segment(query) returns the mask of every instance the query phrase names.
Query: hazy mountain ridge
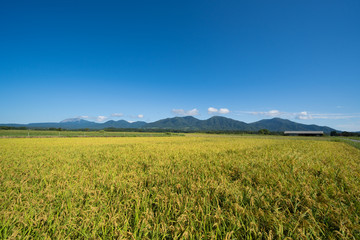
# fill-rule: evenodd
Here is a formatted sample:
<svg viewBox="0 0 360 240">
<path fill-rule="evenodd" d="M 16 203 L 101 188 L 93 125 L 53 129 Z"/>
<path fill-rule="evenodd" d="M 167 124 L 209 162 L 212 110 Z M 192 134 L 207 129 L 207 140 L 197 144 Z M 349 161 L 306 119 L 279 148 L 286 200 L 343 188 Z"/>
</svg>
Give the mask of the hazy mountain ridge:
<svg viewBox="0 0 360 240">
<path fill-rule="evenodd" d="M 0 126 L 18 127 L 37 128 L 45 128 L 43 129 L 52 128 L 59 128 L 72 130 L 77 129 L 96 129 L 98 130 L 106 128 L 141 128 L 144 124 L 145 126 L 146 122 L 140 122 L 142 121 L 134 122 L 130 123 L 130 122 L 123 120 L 116 121 L 112 120 L 108 121 L 104 123 L 98 123 L 85 120 L 81 119 L 81 120 L 77 121 L 79 120 L 74 121 L 64 120 L 58 123 L 54 122 L 45 123 L 41 123 L 19 124 L 0 124 Z"/>
<path fill-rule="evenodd" d="M 285 119 L 278 118 L 266 119 L 251 123 L 247 123 L 229 118 L 219 116 L 215 116 L 205 120 L 200 120 L 191 116 L 187 116 L 185 117 L 178 117 L 162 119 L 154 122 L 148 123 L 142 121 L 132 122 L 121 120 L 116 121 L 112 120 L 102 123 L 98 123 L 76 118 L 70 119 L 66 119 L 58 123 L 53 122 L 45 123 L 15 124 L 0 124 L 0 126 L 18 127 L 37 128 L 60 128 L 72 130 L 77 129 L 84 129 L 86 128 L 98 130 L 108 128 L 159 129 L 179 130 L 188 131 L 257 131 L 261 129 L 267 129 L 274 132 L 293 131 L 322 131 L 329 133 L 336 130 L 327 126 L 309 125 L 298 123 Z"/>
</svg>

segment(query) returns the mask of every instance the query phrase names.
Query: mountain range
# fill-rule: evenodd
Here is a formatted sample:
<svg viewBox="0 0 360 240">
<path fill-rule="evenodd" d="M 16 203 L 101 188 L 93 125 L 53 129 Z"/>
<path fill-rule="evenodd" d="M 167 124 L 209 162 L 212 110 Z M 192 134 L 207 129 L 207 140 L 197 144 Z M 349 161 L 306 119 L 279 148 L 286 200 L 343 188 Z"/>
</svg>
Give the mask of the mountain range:
<svg viewBox="0 0 360 240">
<path fill-rule="evenodd" d="M 168 118 L 149 123 L 144 122 L 144 121 L 130 122 L 123 120 L 116 121 L 112 120 L 102 123 L 98 123 L 76 118 L 66 119 L 60 122 L 37 123 L 23 124 L 0 124 L 0 126 L 19 127 L 36 128 L 38 129 L 59 128 L 72 130 L 77 129 L 85 129 L 85 128 L 98 130 L 108 128 L 123 128 L 146 129 L 164 129 L 190 131 L 257 131 L 261 129 L 267 129 L 273 132 L 294 131 L 324 131 L 326 134 L 336 130 L 327 126 L 309 125 L 297 123 L 289 120 L 280 118 L 266 119 L 251 123 L 247 123 L 229 118 L 219 116 L 215 116 L 205 120 L 200 120 L 191 116 L 187 116 L 185 117 L 178 117 Z"/>
</svg>

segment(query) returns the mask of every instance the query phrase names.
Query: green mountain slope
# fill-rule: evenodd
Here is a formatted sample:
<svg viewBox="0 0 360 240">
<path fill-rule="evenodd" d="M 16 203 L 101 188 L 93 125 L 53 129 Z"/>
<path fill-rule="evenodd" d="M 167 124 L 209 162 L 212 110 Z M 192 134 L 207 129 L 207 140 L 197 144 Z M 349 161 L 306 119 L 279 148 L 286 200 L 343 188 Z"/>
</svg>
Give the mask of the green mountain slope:
<svg viewBox="0 0 360 240">
<path fill-rule="evenodd" d="M 267 129 L 271 131 L 279 132 L 288 131 L 323 131 L 327 133 L 329 133 L 335 129 L 332 129 L 332 128 L 324 126 L 310 125 L 302 124 L 290 121 L 290 120 L 278 118 L 274 118 L 272 119 L 268 119 L 262 120 L 252 123 L 248 124 L 251 126 L 255 129 Z"/>
<path fill-rule="evenodd" d="M 190 131 L 257 131 L 261 129 L 267 129 L 274 132 L 293 131 L 324 131 L 325 133 L 329 133 L 335 130 L 329 127 L 313 125 L 307 125 L 298 123 L 288 120 L 279 118 L 267 119 L 248 124 L 244 122 L 225 117 L 217 116 L 212 117 L 206 120 L 200 120 L 191 116 L 184 117 L 180 117 L 168 118 L 149 123 L 141 121 L 131 123 L 124 120 L 115 121 L 111 120 L 104 123 L 97 123 L 81 119 L 67 119 L 58 123 L 42 123 L 20 124 L 0 124 L 0 126 L 29 127 L 27 128 L 52 128 L 75 129 L 82 129 L 86 128 L 93 129 L 118 128 L 167 129 Z"/>
</svg>

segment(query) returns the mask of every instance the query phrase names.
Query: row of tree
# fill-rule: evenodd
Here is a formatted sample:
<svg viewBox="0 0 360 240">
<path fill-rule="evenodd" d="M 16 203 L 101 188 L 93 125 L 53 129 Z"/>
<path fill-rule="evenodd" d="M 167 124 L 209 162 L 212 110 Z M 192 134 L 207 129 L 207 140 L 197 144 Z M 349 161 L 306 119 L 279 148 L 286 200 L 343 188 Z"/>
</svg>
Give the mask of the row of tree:
<svg viewBox="0 0 360 240">
<path fill-rule="evenodd" d="M 344 132 L 331 131 L 330 136 L 338 136 L 349 137 L 353 136 L 352 137 L 356 136 L 354 137 L 360 137 L 360 133 L 358 132 L 352 132 L 342 131 Z"/>
<path fill-rule="evenodd" d="M 262 129 L 258 131 L 250 131 L 228 130 L 186 130 L 164 129 L 147 129 L 125 128 L 106 128 L 100 131 L 112 132 L 158 132 L 162 133 L 166 132 L 179 133 L 199 133 L 222 134 L 250 134 L 273 135 L 283 135 L 283 132 L 272 132 L 267 129 Z M 356 136 L 360 136 L 360 132 L 349 132 L 345 131 L 341 132 L 336 131 L 332 131 L 329 136 L 340 136 L 347 137 Z M 59 128 L 50 128 L 46 129 L 40 128 L 42 129 L 32 129 L 35 130 L 40 130 L 47 131 L 45 130 L 58 131 L 99 131 L 98 129 L 88 129 L 90 128 L 70 130 Z M 0 126 L 0 130 L 27 130 L 27 127 L 20 127 Z"/>
</svg>

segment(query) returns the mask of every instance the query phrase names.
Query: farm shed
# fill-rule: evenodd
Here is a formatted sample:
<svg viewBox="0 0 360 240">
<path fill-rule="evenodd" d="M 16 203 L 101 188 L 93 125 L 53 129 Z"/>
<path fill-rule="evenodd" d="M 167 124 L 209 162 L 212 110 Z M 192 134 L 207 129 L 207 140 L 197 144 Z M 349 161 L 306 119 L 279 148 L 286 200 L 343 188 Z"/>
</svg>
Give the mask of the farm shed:
<svg viewBox="0 0 360 240">
<path fill-rule="evenodd" d="M 285 130 L 284 135 L 293 136 L 323 136 L 324 134 L 324 132 L 322 131 L 286 131 Z"/>
</svg>

